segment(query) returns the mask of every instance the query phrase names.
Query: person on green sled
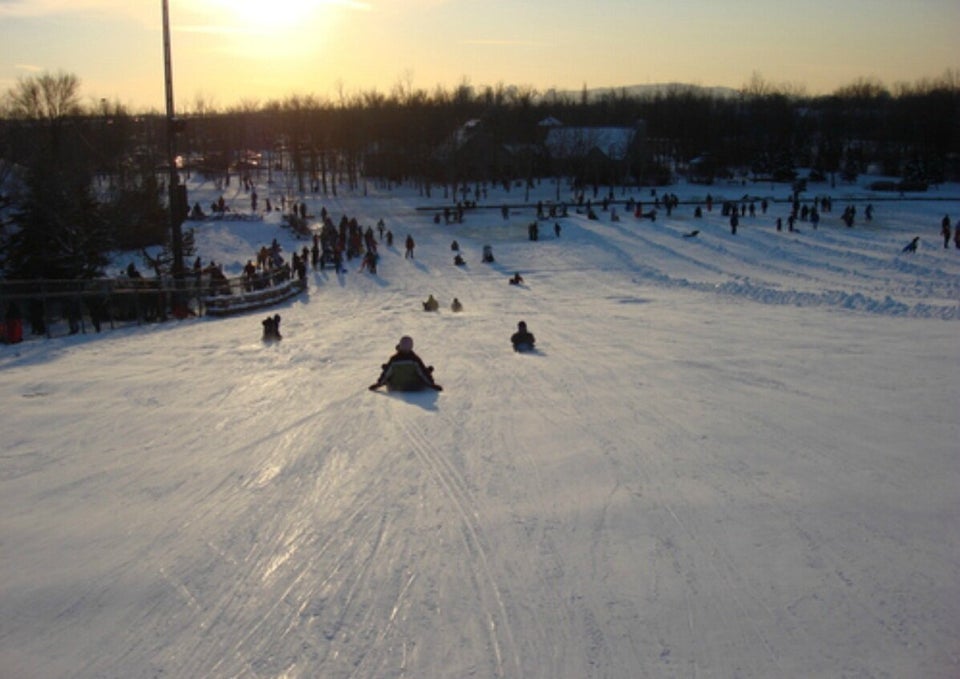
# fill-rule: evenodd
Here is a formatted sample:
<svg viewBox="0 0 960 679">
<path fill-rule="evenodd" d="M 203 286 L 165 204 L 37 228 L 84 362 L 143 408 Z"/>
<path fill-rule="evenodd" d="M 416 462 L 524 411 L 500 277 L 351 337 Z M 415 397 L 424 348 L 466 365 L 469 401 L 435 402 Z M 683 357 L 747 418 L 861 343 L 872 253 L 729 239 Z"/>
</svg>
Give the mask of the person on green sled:
<svg viewBox="0 0 960 679">
<path fill-rule="evenodd" d="M 442 392 L 442 386 L 436 383 L 433 378 L 433 366 L 427 366 L 413 350 L 413 339 L 409 336 L 403 336 L 396 347 L 396 351 L 382 367 L 382 371 L 377 381 L 368 388 L 372 391 L 384 386 L 390 391 L 419 391 L 427 388 Z"/>
</svg>

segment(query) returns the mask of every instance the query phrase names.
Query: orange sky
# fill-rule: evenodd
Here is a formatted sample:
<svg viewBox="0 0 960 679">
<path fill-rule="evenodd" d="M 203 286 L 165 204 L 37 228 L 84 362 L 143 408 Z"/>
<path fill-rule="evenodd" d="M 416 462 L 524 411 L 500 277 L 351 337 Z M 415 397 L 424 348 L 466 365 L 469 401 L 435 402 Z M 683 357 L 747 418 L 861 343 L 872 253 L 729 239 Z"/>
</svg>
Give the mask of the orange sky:
<svg viewBox="0 0 960 679">
<path fill-rule="evenodd" d="M 501 84 L 527 86 L 539 91 L 671 82 L 739 88 L 757 74 L 774 85 L 785 85 L 818 95 L 865 77 L 891 85 L 960 71 L 960 3 L 955 0 L 920 0 L 910 3 L 888 0 L 805 1 L 785 0 L 693 0 L 672 4 L 642 0 L 596 0 L 592 3 L 550 0 L 170 0 L 175 98 L 178 111 L 264 102 L 298 94 L 333 100 L 373 89 L 387 95 L 399 87 L 433 91 L 438 85 L 450 90 L 465 82 L 477 87 Z M 7 0 L 0 5 L 0 86 L 5 90 L 23 76 L 62 69 L 80 76 L 82 97 L 93 103 L 104 97 L 139 110 L 164 108 L 160 0 Z"/>
</svg>

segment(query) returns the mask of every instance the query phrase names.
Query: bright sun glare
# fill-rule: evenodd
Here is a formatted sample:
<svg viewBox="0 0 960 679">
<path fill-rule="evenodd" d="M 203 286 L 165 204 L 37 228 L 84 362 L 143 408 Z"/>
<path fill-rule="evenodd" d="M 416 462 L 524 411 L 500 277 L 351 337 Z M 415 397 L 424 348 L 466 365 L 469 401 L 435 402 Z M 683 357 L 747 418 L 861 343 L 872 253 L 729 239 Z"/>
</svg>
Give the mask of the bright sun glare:
<svg viewBox="0 0 960 679">
<path fill-rule="evenodd" d="M 272 31 L 298 27 L 314 11 L 325 4 L 322 0 L 228 0 L 219 3 L 227 16 L 234 20 L 241 29 L 257 32 Z"/>
</svg>

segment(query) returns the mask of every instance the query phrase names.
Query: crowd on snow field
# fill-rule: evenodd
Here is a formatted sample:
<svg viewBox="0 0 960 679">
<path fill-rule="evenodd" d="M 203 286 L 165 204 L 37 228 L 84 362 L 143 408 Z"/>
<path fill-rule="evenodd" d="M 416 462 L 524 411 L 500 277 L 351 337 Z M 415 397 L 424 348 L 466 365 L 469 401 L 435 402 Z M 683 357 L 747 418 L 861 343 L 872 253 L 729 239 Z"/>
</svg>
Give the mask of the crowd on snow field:
<svg viewBox="0 0 960 679">
<path fill-rule="evenodd" d="M 385 240 L 388 247 L 393 245 L 394 236 L 380 218 L 376 226 L 364 229 L 357 220 L 343 215 L 336 224 L 324 207 L 321 211 L 319 233 L 306 231 L 307 207 L 303 201 L 290 201 L 284 196 L 276 207 L 266 198 L 265 211 L 291 209 L 290 218 L 299 220 L 303 227 L 296 229 L 298 234 L 312 236 L 312 246 L 294 254 L 291 263 L 284 263 L 275 240 L 269 249 L 265 247 L 244 268 L 244 290 L 255 289 L 274 279 L 278 268 L 301 279 L 305 278 L 307 261 L 313 269 L 323 271 L 330 265 L 338 274 L 342 272 L 344 261 L 361 258 L 360 270 L 376 274 L 379 258 L 378 245 Z M 718 206 L 722 217 L 728 217 L 731 235 L 736 235 L 742 219 L 767 215 L 770 205 L 768 198 L 751 198 L 745 195 L 741 200 L 716 199 L 710 193 L 694 207 L 694 218 L 701 218 Z M 794 191 L 789 202 L 790 208 L 786 216 L 777 216 L 773 227 L 778 231 L 795 232 L 798 222 L 807 223 L 816 231 L 824 214 L 833 212 L 833 199 L 829 196 L 817 196 L 801 201 L 799 192 Z M 620 202 L 626 215 L 655 221 L 661 209 L 670 217 L 680 204 L 678 195 L 668 192 L 662 194 L 651 188 L 649 203 L 631 197 Z M 584 214 L 591 220 L 599 219 L 597 209 L 609 213 L 611 221 L 621 221 L 613 191 L 596 200 L 599 191 L 595 188 L 591 199 L 581 190 L 575 193 L 572 200 L 576 214 Z M 474 189 L 465 186 L 460 189 L 463 195 L 453 208 L 446 207 L 434 215 L 434 222 L 455 223 L 462 223 L 466 209 L 477 208 L 479 198 L 486 198 L 486 188 L 479 185 Z M 567 203 L 546 204 L 541 200 L 536 203 L 537 220 L 569 216 Z M 952 237 L 956 248 L 960 250 L 960 227 L 953 233 L 949 216 L 944 215 L 941 229 L 944 247 L 948 248 Z M 256 214 L 259 204 L 254 182 L 249 178 L 243 178 L 243 188 L 250 196 L 250 209 Z M 845 207 L 840 218 L 847 227 L 852 228 L 858 217 L 857 207 L 852 204 Z M 404 258 L 415 258 L 415 241 L 408 234 L 404 241 Z M 213 212 L 221 215 L 231 210 L 222 197 L 210 207 Z M 539 224 L 534 221 L 528 227 L 529 240 L 539 240 Z M 873 220 L 874 206 L 868 203 L 863 210 L 863 219 L 869 223 Z M 455 242 L 454 263 L 460 267 L 465 263 Z M 218 276 L 212 263 L 203 271 L 222 281 L 222 270 Z M 553 229 L 556 238 L 561 234 L 560 222 L 555 222 Z M 485 246 L 484 261 L 492 261 L 489 246 Z M 700 229 L 683 234 L 687 239 L 699 235 Z M 510 208 L 501 206 L 503 219 L 509 218 Z M 203 214 L 195 204 L 195 213 Z"/>
</svg>

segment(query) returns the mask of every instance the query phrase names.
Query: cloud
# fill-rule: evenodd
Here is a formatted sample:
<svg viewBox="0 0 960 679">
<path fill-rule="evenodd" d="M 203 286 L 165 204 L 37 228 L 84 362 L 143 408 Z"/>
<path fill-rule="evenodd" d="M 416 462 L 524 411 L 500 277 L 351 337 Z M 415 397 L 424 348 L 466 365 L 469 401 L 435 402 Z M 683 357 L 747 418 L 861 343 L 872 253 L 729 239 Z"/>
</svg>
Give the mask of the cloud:
<svg viewBox="0 0 960 679">
<path fill-rule="evenodd" d="M 14 64 L 14 69 L 19 71 L 36 72 L 40 72 L 44 70 L 44 67 L 38 65 L 32 64 Z"/>
<path fill-rule="evenodd" d="M 462 44 L 488 46 L 543 46 L 544 43 L 537 41 L 512 39 L 467 39 L 462 41 Z"/>
<path fill-rule="evenodd" d="M 223 35 L 235 35 L 253 32 L 250 30 L 233 25 L 213 24 L 203 24 L 199 25 L 196 24 L 192 25 L 176 25 L 171 28 L 174 32 Z"/>
<path fill-rule="evenodd" d="M 161 13 L 159 3 L 130 2 L 129 0 L 0 0 L 0 19 L 35 19 L 61 16 L 73 18 L 85 15 L 89 17 L 93 15 L 124 19 L 134 19 L 143 24 L 159 24 Z"/>
<path fill-rule="evenodd" d="M 0 0 L 0 16 L 29 18 L 47 16 L 54 14 L 75 13 L 93 10 L 115 12 L 129 9 L 131 3 L 120 0 Z"/>
<path fill-rule="evenodd" d="M 374 9 L 371 3 L 358 0 L 327 0 L 327 4 L 345 7 L 351 9 L 366 11 L 370 11 Z"/>
</svg>

